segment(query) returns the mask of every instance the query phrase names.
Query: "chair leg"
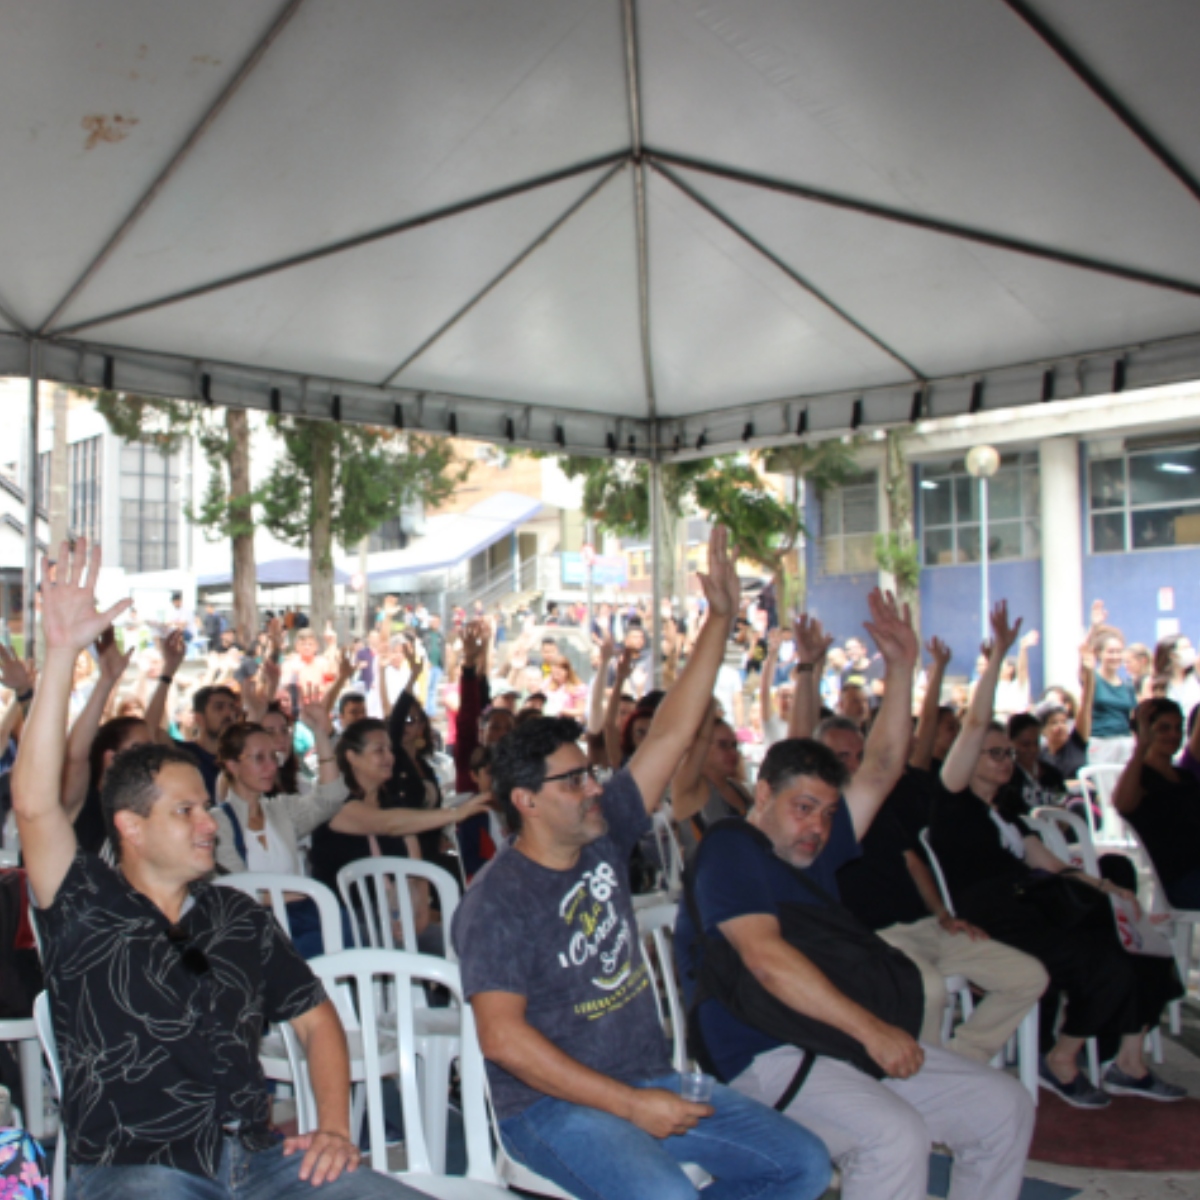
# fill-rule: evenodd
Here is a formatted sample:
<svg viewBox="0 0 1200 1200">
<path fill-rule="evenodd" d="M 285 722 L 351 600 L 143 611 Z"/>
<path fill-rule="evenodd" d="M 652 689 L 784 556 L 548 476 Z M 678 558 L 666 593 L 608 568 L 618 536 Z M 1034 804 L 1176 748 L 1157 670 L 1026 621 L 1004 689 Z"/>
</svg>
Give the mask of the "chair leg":
<svg viewBox="0 0 1200 1200">
<path fill-rule="evenodd" d="M 24 1097 L 24 1117 L 27 1130 L 35 1138 L 40 1140 L 46 1137 L 42 1051 L 38 1039 L 34 1037 L 18 1042 L 18 1052 Z"/>
<path fill-rule="evenodd" d="M 1089 1077 L 1093 1086 L 1099 1088 L 1101 1081 L 1097 1039 L 1089 1038 L 1086 1043 L 1086 1051 Z"/>
<path fill-rule="evenodd" d="M 1035 1106 L 1039 1100 L 1038 1070 L 1040 1050 L 1039 1046 L 1040 1024 L 1039 1006 L 1035 1003 L 1026 1014 L 1017 1030 L 1017 1058 L 1020 1080 L 1030 1093 Z"/>
<path fill-rule="evenodd" d="M 456 1044 L 455 1039 L 435 1036 L 420 1039 L 418 1049 L 419 1080 L 422 1098 L 422 1116 L 431 1169 L 435 1175 L 445 1174 L 449 1100 L 449 1074 Z"/>
</svg>

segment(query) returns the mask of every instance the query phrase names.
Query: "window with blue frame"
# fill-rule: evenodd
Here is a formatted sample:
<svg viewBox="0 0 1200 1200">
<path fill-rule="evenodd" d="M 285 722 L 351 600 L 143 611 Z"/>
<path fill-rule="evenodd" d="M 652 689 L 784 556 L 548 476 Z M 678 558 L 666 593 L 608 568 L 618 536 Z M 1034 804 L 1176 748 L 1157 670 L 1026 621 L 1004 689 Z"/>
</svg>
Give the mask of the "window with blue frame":
<svg viewBox="0 0 1200 1200">
<path fill-rule="evenodd" d="M 1139 450 L 1088 462 L 1089 522 L 1092 554 L 1097 554 L 1200 545 L 1200 445 Z"/>
<path fill-rule="evenodd" d="M 947 463 L 922 464 L 918 469 L 923 556 L 925 567 L 979 562 L 980 558 L 980 484 L 966 470 L 964 458 Z M 988 551 L 990 560 L 1037 558 L 1040 553 L 1039 474 L 1037 455 L 1027 453 L 1002 456 L 1000 467 L 988 483 Z"/>
</svg>

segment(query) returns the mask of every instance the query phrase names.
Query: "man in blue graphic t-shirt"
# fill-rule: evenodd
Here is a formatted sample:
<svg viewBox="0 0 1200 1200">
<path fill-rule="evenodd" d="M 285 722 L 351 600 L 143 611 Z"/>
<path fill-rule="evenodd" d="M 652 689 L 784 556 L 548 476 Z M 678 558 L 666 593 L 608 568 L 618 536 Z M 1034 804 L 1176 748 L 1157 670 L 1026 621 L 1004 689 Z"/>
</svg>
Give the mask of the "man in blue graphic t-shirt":
<svg viewBox="0 0 1200 1200">
<path fill-rule="evenodd" d="M 669 1060 L 629 893 L 628 860 L 704 716 L 738 602 L 739 586 L 724 530 L 716 529 L 710 545 L 710 577 L 700 576 L 712 612 L 685 671 L 660 705 L 650 732 L 627 767 L 604 785 L 577 745 L 583 729 L 573 720 L 546 718 L 523 724 L 494 748 L 493 783 L 515 837 L 477 877 L 456 913 L 453 930 L 466 992 L 475 1013 L 504 1145 L 511 1157 L 575 1195 L 616 1200 L 693 1198 L 697 1193 L 681 1164 L 697 1164 L 723 1184 L 722 1194 L 772 1200 L 810 1200 L 824 1193 L 830 1174 L 824 1145 L 805 1130 L 730 1089 L 716 1087 L 710 1104 L 685 1101 Z"/>
</svg>

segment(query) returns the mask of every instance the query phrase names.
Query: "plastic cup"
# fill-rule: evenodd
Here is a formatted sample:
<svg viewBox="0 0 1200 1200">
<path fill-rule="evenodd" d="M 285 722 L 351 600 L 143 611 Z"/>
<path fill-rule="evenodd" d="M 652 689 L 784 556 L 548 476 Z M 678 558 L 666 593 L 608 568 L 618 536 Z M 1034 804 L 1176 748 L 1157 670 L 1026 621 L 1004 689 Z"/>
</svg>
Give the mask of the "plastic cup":
<svg viewBox="0 0 1200 1200">
<path fill-rule="evenodd" d="M 681 1096 L 686 1100 L 699 1103 L 708 1103 L 712 1100 L 713 1084 L 713 1078 L 701 1071 L 681 1073 Z"/>
</svg>

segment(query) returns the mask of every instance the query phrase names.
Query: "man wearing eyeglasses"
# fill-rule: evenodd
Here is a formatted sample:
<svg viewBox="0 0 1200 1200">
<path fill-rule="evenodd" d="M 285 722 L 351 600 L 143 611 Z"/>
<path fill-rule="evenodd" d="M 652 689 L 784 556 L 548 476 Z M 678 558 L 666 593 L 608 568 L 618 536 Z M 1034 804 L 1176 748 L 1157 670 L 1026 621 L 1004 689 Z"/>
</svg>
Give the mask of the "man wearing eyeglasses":
<svg viewBox="0 0 1200 1200">
<path fill-rule="evenodd" d="M 505 1147 L 514 1159 L 575 1195 L 617 1200 L 670 1200 L 697 1195 L 681 1164 L 696 1163 L 720 1181 L 729 1194 L 771 1199 L 819 1197 L 828 1185 L 829 1163 L 822 1143 L 777 1114 L 720 1086 L 707 1104 L 684 1099 L 671 1066 L 629 894 L 628 859 L 705 715 L 739 601 L 739 584 L 724 529 L 715 529 L 710 544 L 710 575 L 700 577 L 711 611 L 685 671 L 663 700 L 646 737 L 627 766 L 610 779 L 590 767 L 578 744 L 583 727 L 568 718 L 545 718 L 524 723 L 494 748 L 493 787 L 516 836 L 476 878 L 456 913 L 453 934 L 488 1067 L 490 1087 Z"/>
<path fill-rule="evenodd" d="M 237 891 L 196 884 L 213 871 L 216 827 L 204 781 L 191 755 L 172 745 L 145 745 L 118 755 L 107 774 L 101 802 L 120 857 L 116 870 L 79 850 L 58 787 L 64 758 L 68 701 L 76 656 L 103 632 L 129 601 L 98 614 L 94 594 L 101 557 L 80 539 L 71 553 L 64 543 L 54 576 L 44 570 L 42 616 L 47 655 L 13 775 L 13 797 L 39 929 L 63 1080 L 62 1107 L 70 1171 L 68 1195 L 84 1200 L 217 1200 L 311 1195 L 314 1185 L 325 1198 L 416 1196 L 411 1190 L 369 1170 L 358 1172 L 359 1153 L 349 1136 L 349 1071 L 345 1037 L 332 1004 L 267 910 Z M 270 1129 L 270 1101 L 257 1057 L 264 1021 L 289 1021 L 307 1050 L 320 1132 L 283 1140 Z"/>
</svg>

